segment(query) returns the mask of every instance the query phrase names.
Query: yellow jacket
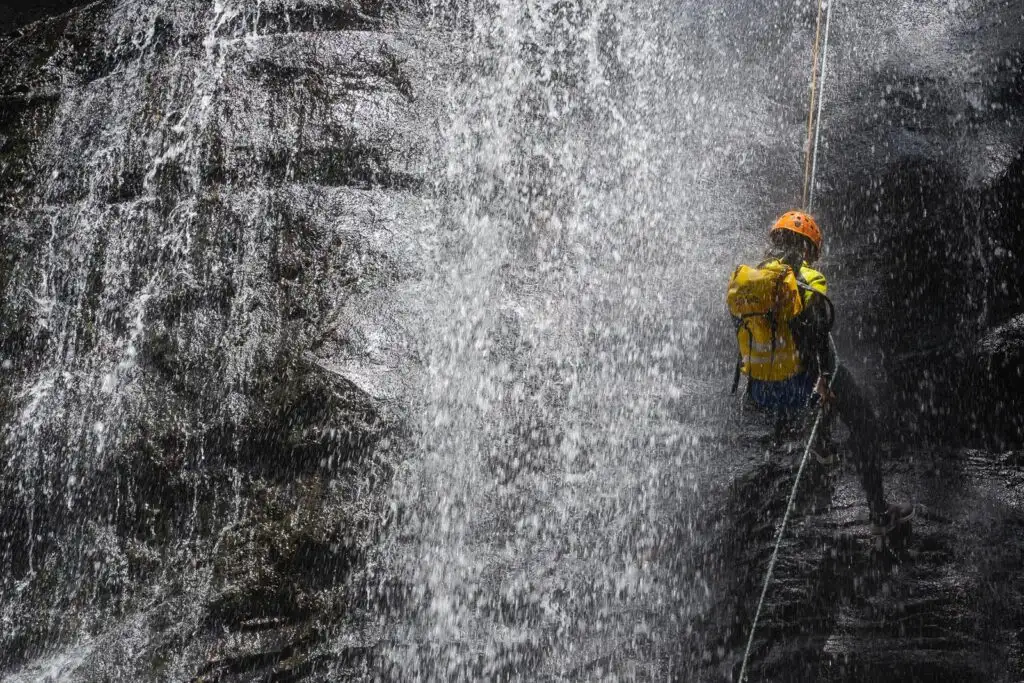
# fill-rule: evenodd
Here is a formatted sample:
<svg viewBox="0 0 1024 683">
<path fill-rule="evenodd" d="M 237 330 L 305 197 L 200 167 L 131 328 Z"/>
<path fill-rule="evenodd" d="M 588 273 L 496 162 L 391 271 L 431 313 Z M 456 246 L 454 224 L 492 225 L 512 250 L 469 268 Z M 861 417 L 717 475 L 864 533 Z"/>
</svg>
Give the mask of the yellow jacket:
<svg viewBox="0 0 1024 683">
<path fill-rule="evenodd" d="M 755 381 L 786 381 L 806 369 L 792 328 L 795 321 L 781 321 L 773 323 L 763 318 L 746 319 L 741 322 L 737 334 L 742 362 L 742 371 Z M 827 283 L 823 274 L 803 263 L 799 272 L 800 289 L 803 311 L 810 310 L 816 293 L 827 296 Z M 777 269 L 784 266 L 779 259 L 770 259 L 760 264 L 759 268 Z"/>
</svg>

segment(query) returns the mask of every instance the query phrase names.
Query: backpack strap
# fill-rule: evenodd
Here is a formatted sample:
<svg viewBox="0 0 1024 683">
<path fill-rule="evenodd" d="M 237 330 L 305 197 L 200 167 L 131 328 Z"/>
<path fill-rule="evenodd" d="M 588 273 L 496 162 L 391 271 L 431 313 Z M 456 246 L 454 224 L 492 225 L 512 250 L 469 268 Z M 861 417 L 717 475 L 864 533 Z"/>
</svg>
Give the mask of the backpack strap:
<svg viewBox="0 0 1024 683">
<path fill-rule="evenodd" d="M 743 358 L 741 354 L 738 354 L 731 391 L 732 395 L 736 393 L 738 388 L 742 372 Z M 744 330 L 745 330 L 750 338 L 751 345 L 753 342 L 753 334 L 746 322 L 746 318 L 750 316 L 745 316 L 739 321 L 737 332 L 738 335 L 740 326 Z M 747 360 L 749 364 L 751 359 L 749 354 Z"/>
<path fill-rule="evenodd" d="M 820 297 L 825 301 L 828 313 L 827 324 L 827 328 L 830 332 L 835 322 L 835 308 L 833 303 L 829 297 L 825 294 L 807 284 L 800 273 L 797 273 L 797 284 L 798 288 L 816 295 Z"/>
</svg>

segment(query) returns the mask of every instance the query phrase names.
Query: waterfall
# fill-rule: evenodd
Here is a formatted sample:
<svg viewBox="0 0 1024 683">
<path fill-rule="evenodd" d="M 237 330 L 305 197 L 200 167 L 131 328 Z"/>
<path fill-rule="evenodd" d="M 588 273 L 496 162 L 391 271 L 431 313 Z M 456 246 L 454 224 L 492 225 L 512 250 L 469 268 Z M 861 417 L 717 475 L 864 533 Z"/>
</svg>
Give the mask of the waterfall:
<svg viewBox="0 0 1024 683">
<path fill-rule="evenodd" d="M 722 412 L 721 389 L 705 379 L 717 361 L 707 353 L 708 320 L 719 316 L 719 284 L 702 253 L 711 238 L 701 233 L 721 210 L 677 184 L 710 172 L 702 157 L 704 139 L 675 130 L 681 118 L 698 116 L 703 102 L 673 84 L 696 76 L 672 71 L 681 46 L 669 37 L 694 8 L 540 1 L 480 6 L 459 34 L 465 59 L 448 89 L 449 114 L 442 124 L 444 155 L 436 184 L 440 240 L 424 334 L 424 371 L 415 415 L 420 442 L 396 477 L 396 557 L 406 566 L 408 631 L 390 656 L 402 680 L 472 680 L 517 677 L 663 677 L 684 633 L 683 623 L 707 596 L 695 544 L 706 451 L 697 447 L 706 432 L 692 420 Z"/>
</svg>

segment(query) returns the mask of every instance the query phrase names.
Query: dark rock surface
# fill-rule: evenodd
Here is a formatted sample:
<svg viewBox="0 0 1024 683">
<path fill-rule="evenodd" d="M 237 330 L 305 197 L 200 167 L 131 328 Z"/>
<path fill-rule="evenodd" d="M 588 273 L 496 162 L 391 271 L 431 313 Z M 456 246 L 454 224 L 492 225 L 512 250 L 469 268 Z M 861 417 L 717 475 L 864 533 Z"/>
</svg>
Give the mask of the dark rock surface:
<svg viewBox="0 0 1024 683">
<path fill-rule="evenodd" d="M 871 537 L 858 478 L 850 465 L 824 466 L 812 461 L 803 478 L 795 512 L 783 541 L 752 651 L 751 680 L 794 681 L 1018 681 L 1024 660 L 1024 586 L 1020 579 L 1020 529 L 1024 519 L 1024 499 L 1018 487 L 1024 477 L 1019 450 L 1002 453 L 937 446 L 912 453 L 884 468 L 889 492 L 897 500 L 914 500 L 918 508 L 911 535 L 879 546 Z M 721 641 L 698 639 L 707 661 L 700 680 L 736 680 L 777 525 L 783 514 L 800 454 L 775 452 L 734 480 L 719 512 L 727 517 L 713 557 L 726 560 L 707 568 L 721 578 L 707 633 L 718 633 Z"/>
<path fill-rule="evenodd" d="M 46 18 L 62 14 L 76 7 L 89 4 L 91 0 L 40 0 L 30 3 L 23 2 L 19 0 L 6 0 L 0 4 L 0 34 L 12 33 L 27 25 Z"/>
<path fill-rule="evenodd" d="M 918 502 L 920 510 L 910 538 L 879 551 L 871 544 L 865 499 L 851 464 L 827 473 L 813 467 L 802 484 L 798 508 L 784 541 L 754 647 L 750 681 L 1018 681 L 1024 678 L 1024 575 L 1020 537 L 1022 519 L 1019 318 L 1024 307 L 1020 283 L 1022 153 L 1024 149 L 1020 3 L 922 3 L 911 8 L 862 2 L 843 4 L 832 39 L 818 211 L 830 239 L 824 268 L 840 313 L 836 334 L 841 357 L 873 391 L 885 427 L 884 470 L 889 500 Z M 720 525 L 706 557 L 706 572 L 719 577 L 706 619 L 697 624 L 691 659 L 705 658 L 697 680 L 735 680 L 777 529 L 793 480 L 801 449 L 783 455 L 758 446 L 751 433 L 731 447 L 748 460 L 735 462 L 709 520 Z"/>
<path fill-rule="evenodd" d="M 1021 423 L 1013 407 L 1017 396 L 1000 374 L 992 375 L 972 358 L 983 339 L 1022 312 L 1019 258 L 1024 240 L 1021 221 L 1024 174 L 1024 92 L 1021 87 L 1024 41 L 1020 29 L 1020 2 L 960 3 L 921 9 L 919 14 L 854 11 L 838 25 L 840 42 L 848 32 L 889 36 L 889 40 L 859 44 L 856 54 L 840 50 L 835 61 L 836 78 L 844 83 L 833 96 L 834 130 L 825 153 L 823 213 L 836 227 L 851 281 L 839 284 L 859 291 L 871 305 L 857 307 L 851 322 L 860 344 L 882 348 L 887 398 L 899 415 L 900 429 L 912 442 L 937 431 L 954 440 L 1006 449 L 1021 444 Z"/>
<path fill-rule="evenodd" d="M 411 350 L 403 326 L 403 291 L 417 283 L 427 235 L 419 230 L 427 140 L 417 119 L 432 107 L 424 75 L 433 67 L 410 14 L 378 3 L 263 2 L 243 10 L 201 2 L 97 3 L 22 28 L 0 42 L 0 260 L 5 296 L 0 304 L 4 435 L 0 514 L 0 670 L 15 680 L 331 680 L 365 666 L 370 650 L 361 637 L 339 646 L 337 632 L 359 634 L 380 610 L 370 555 L 387 519 L 386 499 L 405 406 L 395 400 Z"/>
</svg>

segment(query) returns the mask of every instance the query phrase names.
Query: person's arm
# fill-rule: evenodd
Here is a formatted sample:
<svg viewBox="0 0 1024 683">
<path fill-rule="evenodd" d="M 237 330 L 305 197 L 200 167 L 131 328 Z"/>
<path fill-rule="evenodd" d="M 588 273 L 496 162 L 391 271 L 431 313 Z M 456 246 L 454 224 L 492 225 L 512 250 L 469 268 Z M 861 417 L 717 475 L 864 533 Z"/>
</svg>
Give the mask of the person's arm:
<svg viewBox="0 0 1024 683">
<path fill-rule="evenodd" d="M 811 335 L 814 342 L 814 354 L 817 360 L 819 374 L 831 377 L 836 369 L 836 359 L 830 338 L 832 322 L 832 312 L 827 300 L 822 296 L 813 294 L 811 309 L 812 314 Z"/>
<path fill-rule="evenodd" d="M 804 299 L 804 310 L 794 322 L 793 330 L 801 356 L 805 362 L 804 370 L 813 376 L 824 377 L 826 384 L 836 370 L 836 361 L 831 344 L 830 335 L 834 314 L 831 303 L 827 296 L 827 283 L 823 273 L 803 266 L 798 272 Z"/>
<path fill-rule="evenodd" d="M 830 336 L 833 319 L 833 312 L 829 301 L 820 293 L 810 294 L 808 304 L 806 322 L 806 332 L 811 355 L 818 375 L 815 388 L 815 392 L 827 403 L 832 399 L 831 380 L 836 370 L 836 358 Z"/>
</svg>

